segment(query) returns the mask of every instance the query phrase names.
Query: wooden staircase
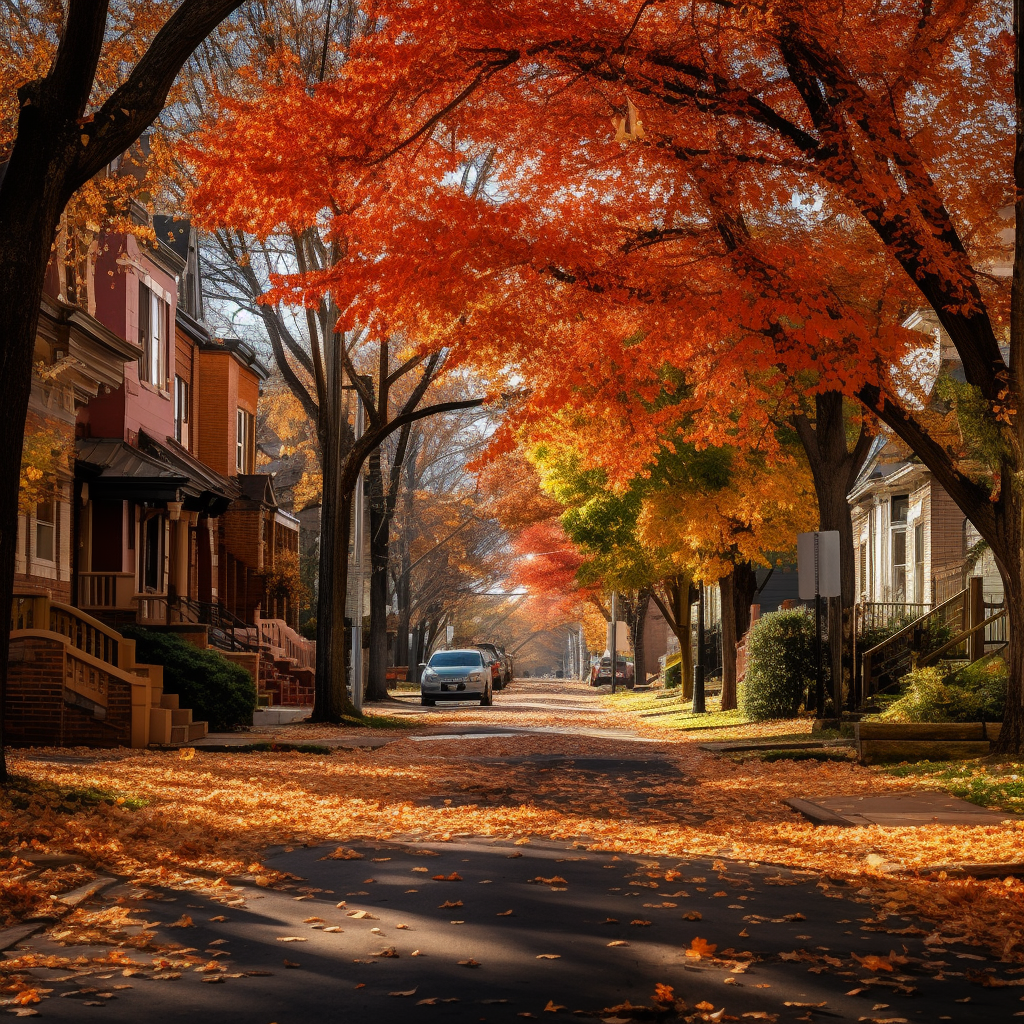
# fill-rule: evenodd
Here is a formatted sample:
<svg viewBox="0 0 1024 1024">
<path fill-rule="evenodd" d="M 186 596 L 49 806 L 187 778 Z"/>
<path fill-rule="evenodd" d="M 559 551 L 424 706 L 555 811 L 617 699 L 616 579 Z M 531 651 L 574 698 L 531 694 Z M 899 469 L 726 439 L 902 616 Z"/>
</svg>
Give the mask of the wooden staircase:
<svg viewBox="0 0 1024 1024">
<path fill-rule="evenodd" d="M 954 663 L 957 670 L 986 656 L 1001 651 L 1007 644 L 1005 607 L 996 607 L 985 604 L 982 577 L 970 577 L 967 588 L 934 608 L 925 612 L 881 642 L 858 654 L 861 666 L 859 704 L 864 705 L 876 694 L 895 687 L 906 674 L 913 670 L 946 662 Z M 931 631 L 937 624 L 952 631 L 952 637 L 936 647 L 929 642 Z"/>
<path fill-rule="evenodd" d="M 257 618 L 256 627 L 260 648 L 260 661 L 258 687 L 261 704 L 265 698 L 268 704 L 280 706 L 312 706 L 314 698 L 316 643 L 304 638 L 283 620 Z"/>
<path fill-rule="evenodd" d="M 48 745 L 129 746 L 135 748 L 181 746 L 207 736 L 207 722 L 193 722 L 191 709 L 180 709 L 178 695 L 163 693 L 163 666 L 135 663 L 135 641 L 127 639 L 111 627 L 79 609 L 53 601 L 44 595 L 15 595 L 12 603 L 10 676 L 16 677 L 23 667 L 17 660 L 18 650 L 31 646 L 47 657 L 48 672 L 41 675 L 25 671 L 18 712 L 31 717 L 35 712 L 35 693 L 39 692 L 38 706 L 62 697 L 64 705 L 98 723 L 94 740 L 69 738 L 67 744 L 59 731 L 40 738 Z M 115 694 L 118 690 L 126 697 L 119 702 Z M 10 722 L 17 733 L 17 720 Z"/>
</svg>

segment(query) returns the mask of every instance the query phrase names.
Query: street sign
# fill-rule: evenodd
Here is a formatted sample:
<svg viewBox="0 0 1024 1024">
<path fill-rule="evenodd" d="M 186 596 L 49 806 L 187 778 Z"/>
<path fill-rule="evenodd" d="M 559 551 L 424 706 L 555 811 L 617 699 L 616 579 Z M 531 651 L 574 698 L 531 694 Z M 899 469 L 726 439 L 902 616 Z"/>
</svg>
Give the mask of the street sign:
<svg viewBox="0 0 1024 1024">
<path fill-rule="evenodd" d="M 840 531 L 819 531 L 798 534 L 798 556 L 799 596 L 801 600 L 812 600 L 816 597 L 839 597 L 841 592 L 840 553 Z"/>
</svg>

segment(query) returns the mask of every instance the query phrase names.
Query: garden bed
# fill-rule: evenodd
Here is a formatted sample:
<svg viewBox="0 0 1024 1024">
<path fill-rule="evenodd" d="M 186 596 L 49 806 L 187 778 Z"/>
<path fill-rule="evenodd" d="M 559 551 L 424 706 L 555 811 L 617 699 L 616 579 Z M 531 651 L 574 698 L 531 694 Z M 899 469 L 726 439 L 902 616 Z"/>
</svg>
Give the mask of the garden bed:
<svg viewBox="0 0 1024 1024">
<path fill-rule="evenodd" d="M 991 751 L 991 743 L 997 739 L 1001 725 L 985 723 L 916 723 L 860 722 L 855 727 L 858 757 L 862 764 L 959 760 L 987 756 Z"/>
</svg>

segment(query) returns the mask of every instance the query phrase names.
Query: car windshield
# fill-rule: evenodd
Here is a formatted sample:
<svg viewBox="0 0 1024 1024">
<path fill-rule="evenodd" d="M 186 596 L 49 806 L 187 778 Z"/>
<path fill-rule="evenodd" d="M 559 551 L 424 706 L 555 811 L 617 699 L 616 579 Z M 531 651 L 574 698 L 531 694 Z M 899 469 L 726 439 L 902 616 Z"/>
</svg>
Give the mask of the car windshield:
<svg viewBox="0 0 1024 1024">
<path fill-rule="evenodd" d="M 459 651 L 436 652 L 431 658 L 429 664 L 431 668 L 481 667 L 482 663 L 482 658 L 479 652 Z"/>
</svg>

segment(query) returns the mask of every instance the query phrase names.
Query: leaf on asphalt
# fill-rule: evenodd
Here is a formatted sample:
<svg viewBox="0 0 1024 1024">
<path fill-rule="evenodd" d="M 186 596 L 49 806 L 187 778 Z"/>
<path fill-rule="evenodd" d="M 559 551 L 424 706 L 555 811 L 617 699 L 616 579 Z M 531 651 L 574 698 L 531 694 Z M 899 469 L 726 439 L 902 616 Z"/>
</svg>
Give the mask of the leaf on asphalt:
<svg viewBox="0 0 1024 1024">
<path fill-rule="evenodd" d="M 717 945 L 713 944 L 702 938 L 697 937 L 692 940 L 689 948 L 685 950 L 685 955 L 689 958 L 698 960 L 706 956 L 711 957 L 717 949 Z"/>
<path fill-rule="evenodd" d="M 416 873 L 429 873 L 429 869 L 425 867 L 419 866 L 420 867 L 415 867 L 410 870 Z"/>
<path fill-rule="evenodd" d="M 542 876 L 536 876 L 535 878 L 527 880 L 532 884 L 557 885 L 568 885 L 567 881 L 563 878 L 557 875 L 550 878 L 546 878 Z"/>
<path fill-rule="evenodd" d="M 305 937 L 291 936 L 285 936 L 283 937 L 277 937 L 276 941 L 287 942 L 305 942 L 309 940 Z"/>
<path fill-rule="evenodd" d="M 517 851 L 507 855 L 507 859 L 521 858 L 523 855 L 522 853 Z"/>
<path fill-rule="evenodd" d="M 806 1008 L 821 1008 L 827 1006 L 827 1002 L 824 1001 L 815 1003 L 807 1002 L 785 1001 L 784 1005 L 789 1007 Z"/>
<path fill-rule="evenodd" d="M 321 930 L 327 933 L 340 933 L 344 930 L 338 926 L 328 926 Z"/>
<path fill-rule="evenodd" d="M 229 919 L 225 916 L 220 915 L 210 918 L 210 922 L 227 922 Z"/>
<path fill-rule="evenodd" d="M 408 930 L 410 926 L 404 923 L 399 923 L 395 925 L 395 929 L 404 930 Z"/>
<path fill-rule="evenodd" d="M 397 991 L 389 992 L 388 995 L 392 997 L 410 997 L 416 994 L 417 988 L 412 988 L 414 989 L 403 991 Z"/>
<path fill-rule="evenodd" d="M 508 916 L 512 916 L 514 911 L 510 909 L 504 912 L 499 912 L 495 915 L 500 917 Z"/>
<path fill-rule="evenodd" d="M 550 999 L 544 1008 L 544 1012 L 555 1013 L 563 1012 L 567 1010 L 566 1006 L 556 1004 Z"/>
<path fill-rule="evenodd" d="M 675 1002 L 675 993 L 673 987 L 662 983 L 657 983 L 651 1000 L 657 1004 L 668 1006 L 673 1006 Z"/>
<path fill-rule="evenodd" d="M 167 925 L 170 928 L 182 928 L 195 927 L 193 920 L 189 915 L 183 915 L 174 922 Z"/>
<path fill-rule="evenodd" d="M 433 880 L 444 881 L 459 881 L 463 879 L 456 871 L 447 876 L 439 874 L 439 875 L 432 876 Z"/>
<path fill-rule="evenodd" d="M 423 954 L 420 950 L 417 949 L 413 951 L 410 955 L 414 957 L 424 956 L 427 954 Z"/>
<path fill-rule="evenodd" d="M 363 920 L 380 920 L 368 911 L 357 910 L 359 911 L 349 911 L 346 916 L 356 919 Z"/>
<path fill-rule="evenodd" d="M 690 911 L 685 914 L 681 916 L 683 920 L 696 921 L 702 920 L 702 914 L 698 911 Z"/>
<path fill-rule="evenodd" d="M 625 940 L 615 940 L 608 943 L 607 944 L 608 947 L 621 947 L 628 946 L 629 942 Z"/>
<path fill-rule="evenodd" d="M 515 841 L 514 845 L 519 846 L 526 845 L 530 844 L 530 838 L 524 837 Z"/>
<path fill-rule="evenodd" d="M 253 977 L 272 976 L 274 972 L 258 969 L 251 970 L 244 971 L 245 976 Z"/>
<path fill-rule="evenodd" d="M 399 956 L 395 947 L 389 946 L 378 952 L 372 954 L 370 956 L 386 958 L 398 958 Z"/>
<path fill-rule="evenodd" d="M 466 960 L 458 961 L 458 965 L 463 966 L 469 967 L 473 968 L 481 966 L 481 963 L 472 958 Z"/>
<path fill-rule="evenodd" d="M 296 969 L 302 966 L 298 963 L 286 959 L 282 961 L 286 968 Z"/>
<path fill-rule="evenodd" d="M 331 853 L 320 859 L 323 860 L 353 860 L 364 859 L 364 855 L 352 849 L 343 846 L 339 846 Z"/>
<path fill-rule="evenodd" d="M 647 927 L 651 925 L 650 921 L 639 919 L 635 919 L 630 922 L 630 926 L 636 926 Z"/>
<path fill-rule="evenodd" d="M 601 923 L 606 925 L 611 924 L 617 924 L 619 923 L 618 919 L 613 919 L 615 918 L 608 917 Z"/>
<path fill-rule="evenodd" d="M 544 959 L 549 960 L 558 959 L 562 958 L 560 954 L 540 954 L 536 956 L 536 959 Z"/>
<path fill-rule="evenodd" d="M 376 882 L 377 881 L 373 878 L 368 878 L 363 880 L 365 881 L 361 884 L 372 884 Z M 301 898 L 305 898 L 303 897 L 298 897 Z"/>
<path fill-rule="evenodd" d="M 880 971 L 893 972 L 894 968 L 893 963 L 889 958 L 870 954 L 863 957 L 851 952 L 852 959 L 864 966 L 869 970 L 876 972 Z"/>
<path fill-rule="evenodd" d="M 484 1005 L 507 1004 L 509 1000 L 506 998 L 491 998 L 487 999 L 478 1000 L 479 1003 Z"/>
<path fill-rule="evenodd" d="M 312 916 L 304 919 L 303 923 L 309 924 L 314 923 L 323 923 L 325 919 L 317 916 Z M 225 941 L 223 940 L 216 940 L 219 941 Z"/>
<path fill-rule="evenodd" d="M 441 909 L 454 908 L 464 906 L 463 901 L 458 900 L 456 901 L 446 901 L 437 908 Z"/>
</svg>

